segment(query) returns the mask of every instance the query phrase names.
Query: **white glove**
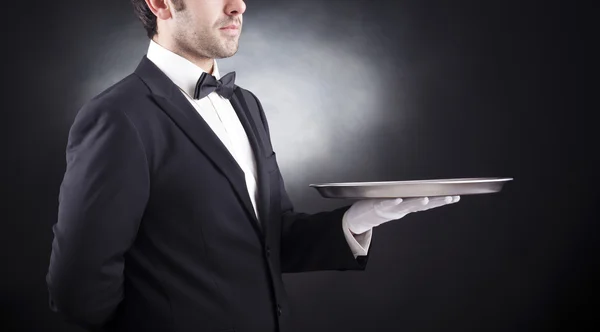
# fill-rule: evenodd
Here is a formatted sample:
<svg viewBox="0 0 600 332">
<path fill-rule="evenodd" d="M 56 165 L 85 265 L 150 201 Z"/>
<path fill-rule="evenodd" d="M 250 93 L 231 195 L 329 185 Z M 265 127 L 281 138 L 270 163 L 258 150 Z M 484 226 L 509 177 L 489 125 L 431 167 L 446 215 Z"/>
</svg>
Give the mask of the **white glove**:
<svg viewBox="0 0 600 332">
<path fill-rule="evenodd" d="M 354 203 L 345 213 L 343 217 L 343 223 L 345 227 L 348 227 L 353 234 L 361 234 L 388 221 L 399 219 L 410 213 L 423 211 L 449 204 L 455 203 L 460 200 L 460 196 L 447 196 L 443 197 L 434 197 L 430 198 L 426 197 L 413 198 L 379 199 L 375 199 L 361 200 Z"/>
</svg>

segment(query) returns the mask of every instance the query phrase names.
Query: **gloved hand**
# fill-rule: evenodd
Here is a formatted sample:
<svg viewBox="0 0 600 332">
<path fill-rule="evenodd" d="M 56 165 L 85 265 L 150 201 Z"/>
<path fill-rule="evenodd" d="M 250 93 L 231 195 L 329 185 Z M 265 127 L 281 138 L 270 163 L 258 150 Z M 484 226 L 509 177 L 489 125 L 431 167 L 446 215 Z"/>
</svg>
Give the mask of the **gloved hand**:
<svg viewBox="0 0 600 332">
<path fill-rule="evenodd" d="M 413 198 L 379 199 L 370 199 L 357 201 L 346 211 L 343 217 L 343 223 L 345 227 L 348 227 L 353 234 L 361 234 L 372 228 L 380 225 L 391 220 L 399 219 L 410 213 L 423 211 L 449 204 L 455 203 L 460 200 L 460 196 L 446 196 L 444 197 L 434 197 L 430 198 L 426 197 Z"/>
</svg>

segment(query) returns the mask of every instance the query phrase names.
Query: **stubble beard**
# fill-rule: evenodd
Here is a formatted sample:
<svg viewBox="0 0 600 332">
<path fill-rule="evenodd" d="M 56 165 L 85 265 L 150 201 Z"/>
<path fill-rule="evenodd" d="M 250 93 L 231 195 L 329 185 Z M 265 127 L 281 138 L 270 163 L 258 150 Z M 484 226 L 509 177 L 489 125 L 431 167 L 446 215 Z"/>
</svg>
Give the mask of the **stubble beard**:
<svg viewBox="0 0 600 332">
<path fill-rule="evenodd" d="M 196 58 L 215 59 L 227 58 L 232 56 L 237 53 L 239 46 L 239 34 L 236 36 L 223 36 L 218 29 L 204 28 L 200 30 L 193 30 L 189 28 L 195 26 L 194 22 L 185 9 L 179 11 L 181 24 L 178 32 L 174 35 L 178 48 Z M 240 33 L 242 27 L 240 26 Z"/>
<path fill-rule="evenodd" d="M 226 36 L 219 36 L 219 34 L 212 31 L 193 31 L 189 37 L 188 47 L 194 51 L 198 55 L 206 58 L 217 59 L 227 58 L 232 56 L 237 53 L 239 46 L 238 39 L 239 41 L 239 35 L 234 37 Z"/>
</svg>

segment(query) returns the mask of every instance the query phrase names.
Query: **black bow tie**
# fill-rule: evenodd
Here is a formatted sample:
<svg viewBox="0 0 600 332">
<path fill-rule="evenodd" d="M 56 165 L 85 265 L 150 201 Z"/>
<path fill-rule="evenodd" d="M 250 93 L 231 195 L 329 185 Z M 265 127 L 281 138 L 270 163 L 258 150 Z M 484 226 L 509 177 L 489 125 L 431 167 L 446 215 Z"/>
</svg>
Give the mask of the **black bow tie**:
<svg viewBox="0 0 600 332">
<path fill-rule="evenodd" d="M 201 99 L 205 97 L 214 91 L 226 99 L 230 99 L 234 92 L 235 72 L 231 72 L 222 77 L 219 81 L 214 76 L 207 73 L 203 72 L 201 76 L 197 82 L 194 94 L 194 99 Z"/>
</svg>

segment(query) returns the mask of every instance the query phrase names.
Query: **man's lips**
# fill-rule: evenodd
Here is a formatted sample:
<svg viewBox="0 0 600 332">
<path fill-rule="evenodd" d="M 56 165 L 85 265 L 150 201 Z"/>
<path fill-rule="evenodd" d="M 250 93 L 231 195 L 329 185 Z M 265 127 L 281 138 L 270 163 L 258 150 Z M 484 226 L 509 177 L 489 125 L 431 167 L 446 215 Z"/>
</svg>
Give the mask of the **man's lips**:
<svg viewBox="0 0 600 332">
<path fill-rule="evenodd" d="M 228 25 L 230 26 L 226 26 L 221 28 L 222 30 L 225 29 L 233 29 L 231 30 L 239 29 L 239 25 Z"/>
</svg>

